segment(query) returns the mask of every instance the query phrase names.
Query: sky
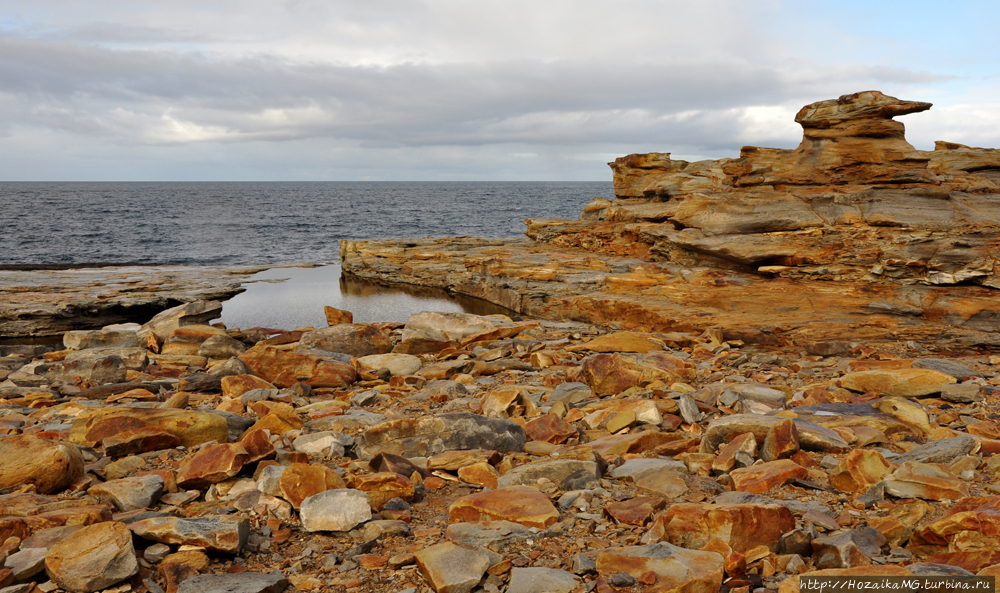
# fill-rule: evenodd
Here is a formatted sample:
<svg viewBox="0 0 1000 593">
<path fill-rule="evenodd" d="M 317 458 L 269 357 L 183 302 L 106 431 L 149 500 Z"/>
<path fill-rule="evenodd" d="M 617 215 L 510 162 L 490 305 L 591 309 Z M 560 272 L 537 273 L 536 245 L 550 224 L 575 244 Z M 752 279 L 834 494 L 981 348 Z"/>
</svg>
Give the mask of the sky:
<svg viewBox="0 0 1000 593">
<path fill-rule="evenodd" d="M 863 90 L 879 90 L 896 97 L 935 103 L 931 111 L 902 117 L 911 144 L 931 150 L 936 139 L 988 147 L 1000 146 L 1000 39 L 1000 2 L 720 0 L 661 1 L 529 0 L 326 0 L 154 1 L 0 0 L 0 181 L 593 180 L 611 181 L 607 162 L 628 153 L 663 152 L 688 160 L 737 156 L 742 145 L 794 148 L 802 136 L 793 114 L 805 104 Z"/>
</svg>

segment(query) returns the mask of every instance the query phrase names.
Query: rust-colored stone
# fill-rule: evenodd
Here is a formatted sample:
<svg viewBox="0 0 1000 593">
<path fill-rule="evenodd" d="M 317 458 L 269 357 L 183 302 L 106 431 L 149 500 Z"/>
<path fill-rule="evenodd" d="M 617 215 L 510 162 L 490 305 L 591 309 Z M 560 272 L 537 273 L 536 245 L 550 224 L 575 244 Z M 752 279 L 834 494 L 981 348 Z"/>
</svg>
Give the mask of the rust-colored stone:
<svg viewBox="0 0 1000 593">
<path fill-rule="evenodd" d="M 639 496 L 628 500 L 610 504 L 605 507 L 605 513 L 619 524 L 636 525 L 642 526 L 646 524 L 655 512 L 664 506 L 664 501 L 661 497 Z"/>
<path fill-rule="evenodd" d="M 398 497 L 406 501 L 411 500 L 415 493 L 415 488 L 411 481 L 405 477 L 392 472 L 381 472 L 373 474 L 355 477 L 354 488 L 368 494 L 372 509 L 376 511 L 381 510 L 383 505 L 391 499 Z"/>
<path fill-rule="evenodd" d="M 269 382 L 254 375 L 233 375 L 224 377 L 221 380 L 222 395 L 226 398 L 238 398 L 245 393 L 254 389 L 273 389 L 275 386 Z"/>
<path fill-rule="evenodd" d="M 457 500 L 449 507 L 449 521 L 454 522 L 461 522 L 491 520 L 505 520 L 531 527 L 545 528 L 558 521 L 559 514 L 547 496 L 531 486 L 514 486 L 467 495 Z"/>
<path fill-rule="evenodd" d="M 494 467 L 487 463 L 482 462 L 458 468 L 458 478 L 464 482 L 487 488 L 496 489 L 498 486 L 499 473 Z"/>
<path fill-rule="evenodd" d="M 774 551 L 781 536 L 795 528 L 795 518 L 786 507 L 774 504 L 748 505 L 732 504 L 683 503 L 672 505 L 666 512 L 659 515 L 649 531 L 655 542 L 664 540 L 676 545 L 689 548 L 702 548 L 715 539 L 720 540 L 737 552 L 743 552 L 762 545 Z"/>
<path fill-rule="evenodd" d="M 314 387 L 342 387 L 354 382 L 357 376 L 354 368 L 333 358 L 310 354 L 283 350 L 276 347 L 257 345 L 238 357 L 258 376 L 279 387 L 286 388 L 297 382 L 301 382 Z"/>
<path fill-rule="evenodd" d="M 304 463 L 292 463 L 281 473 L 279 484 L 282 495 L 297 511 L 304 500 L 310 496 L 329 490 L 346 488 L 344 481 L 331 469 L 322 465 L 312 465 Z"/>
<path fill-rule="evenodd" d="M 780 459 L 787 459 L 799 451 L 799 436 L 794 419 L 786 418 L 773 425 L 769 430 L 760 451 L 760 458 L 766 462 L 774 461 Z"/>
<path fill-rule="evenodd" d="M 249 455 L 241 443 L 227 443 L 225 444 L 210 444 L 206 445 L 184 461 L 178 469 L 176 479 L 179 486 L 183 488 L 203 488 L 235 476 L 249 460 Z"/>
<path fill-rule="evenodd" d="M 843 458 L 835 470 L 831 471 L 829 479 L 831 486 L 848 493 L 862 493 L 884 478 L 892 472 L 892 466 L 878 451 L 865 449 L 856 449 Z"/>
<path fill-rule="evenodd" d="M 577 436 L 577 430 L 573 425 L 554 414 L 548 413 L 530 421 L 525 424 L 524 428 L 525 434 L 533 440 L 555 444 L 560 444 L 572 437 Z"/>
<path fill-rule="evenodd" d="M 791 478 L 804 479 L 808 476 L 808 470 L 789 460 L 777 460 L 745 468 L 734 470 L 730 473 L 733 480 L 735 490 L 759 494 L 763 493 Z"/>
</svg>

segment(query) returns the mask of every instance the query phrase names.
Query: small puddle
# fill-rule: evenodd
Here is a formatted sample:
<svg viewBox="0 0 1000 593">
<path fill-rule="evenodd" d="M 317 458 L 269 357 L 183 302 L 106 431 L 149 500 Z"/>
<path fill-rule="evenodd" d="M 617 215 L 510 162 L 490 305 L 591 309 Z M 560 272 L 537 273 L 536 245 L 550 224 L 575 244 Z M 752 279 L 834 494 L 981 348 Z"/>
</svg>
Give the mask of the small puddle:
<svg viewBox="0 0 1000 593">
<path fill-rule="evenodd" d="M 424 311 L 447 312 L 464 312 L 482 315 L 495 314 L 514 315 L 512 311 L 480 299 L 452 294 L 440 289 L 398 285 L 386 286 L 342 277 L 341 265 L 335 264 L 310 268 L 274 268 L 250 276 L 245 285 L 246 291 L 223 303 L 221 320 L 230 328 L 268 327 L 288 330 L 303 327 L 326 327 L 324 306 L 350 311 L 355 323 L 390 322 L 405 322 L 411 314 Z"/>
</svg>

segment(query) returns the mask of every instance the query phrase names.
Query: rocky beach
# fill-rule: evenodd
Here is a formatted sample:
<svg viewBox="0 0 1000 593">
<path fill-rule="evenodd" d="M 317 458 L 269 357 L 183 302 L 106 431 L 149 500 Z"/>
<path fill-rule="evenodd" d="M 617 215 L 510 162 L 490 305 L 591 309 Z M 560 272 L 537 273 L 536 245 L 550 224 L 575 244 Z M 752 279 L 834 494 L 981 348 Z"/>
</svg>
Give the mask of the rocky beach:
<svg viewBox="0 0 1000 593">
<path fill-rule="evenodd" d="M 625 156 L 612 163 L 616 198 L 591 200 L 578 220 L 528 219 L 525 239 L 469 238 L 343 241 L 340 248 L 344 274 L 359 280 L 442 289 L 505 307 L 509 315 L 419 312 L 405 322 L 355 323 L 351 312 L 327 307 L 325 327 L 226 327 L 218 322 L 222 305 L 257 268 L 168 267 L 0 271 L 0 593 L 96 592 L 181 593 L 332 591 L 411 593 L 667 593 L 797 593 L 802 576 L 996 576 L 1000 571 L 1000 352 L 1000 267 L 1000 152 L 941 141 L 933 152 L 913 149 L 895 118 L 931 107 L 870 91 L 807 105 L 796 116 L 805 133 L 797 150 L 745 147 L 739 158 L 689 163 L 662 153 Z"/>
</svg>

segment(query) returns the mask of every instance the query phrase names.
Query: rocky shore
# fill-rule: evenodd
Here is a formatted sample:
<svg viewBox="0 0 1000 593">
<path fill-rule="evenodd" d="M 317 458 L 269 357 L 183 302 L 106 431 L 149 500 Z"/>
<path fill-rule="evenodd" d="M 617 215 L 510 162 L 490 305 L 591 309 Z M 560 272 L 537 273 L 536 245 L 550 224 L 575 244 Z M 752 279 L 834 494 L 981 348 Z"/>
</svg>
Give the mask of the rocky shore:
<svg viewBox="0 0 1000 593">
<path fill-rule="evenodd" d="M 908 149 L 892 117 L 927 107 L 871 92 L 807 106 L 799 115 L 807 134 L 799 151 L 745 150 L 742 159 L 681 165 L 665 156 L 628 157 L 615 163 L 618 200 L 590 204 L 582 221 L 530 221 L 528 240 L 455 239 L 342 243 L 344 268 L 359 277 L 447 288 L 509 307 L 511 316 L 419 312 L 404 323 L 354 323 L 350 312 L 329 308 L 322 328 L 227 328 L 216 322 L 219 302 L 194 298 L 130 324 L 111 316 L 101 329 L 43 328 L 56 309 L 5 316 L 36 323 L 0 346 L 0 592 L 273 593 L 295 590 L 370 593 L 661 593 L 797 593 L 802 575 L 965 576 L 1000 574 L 1000 414 L 1000 357 L 983 347 L 995 344 L 994 225 L 967 218 L 996 188 L 987 150 L 944 147 L 963 158 L 935 159 Z M 891 226 L 886 201 L 920 205 L 927 228 L 910 219 Z M 33 335 L 60 330 L 60 345 L 30 343 Z M 122 299 L 142 285 L 121 282 L 107 298 Z M 823 220 L 810 226 L 802 203 Z"/>
<path fill-rule="evenodd" d="M 1000 329 L 1000 307 L 996 298 L 1000 220 L 1000 151 L 938 141 L 934 151 L 918 151 L 905 141 L 903 125 L 892 118 L 929 109 L 931 104 L 897 100 L 872 90 L 805 106 L 795 118 L 805 130 L 801 145 L 793 150 L 744 147 L 740 158 L 692 163 L 672 160 L 666 153 L 631 155 L 613 161 L 616 200 L 595 199 L 584 208 L 580 220 L 528 219 L 527 240 L 446 239 L 411 241 L 344 241 L 340 250 L 345 273 L 365 279 L 439 287 L 489 300 L 522 314 L 549 319 L 569 319 L 650 331 L 700 331 L 716 327 L 728 338 L 751 343 L 793 345 L 821 352 L 858 344 L 914 342 L 926 348 L 945 350 L 997 345 Z"/>
</svg>

